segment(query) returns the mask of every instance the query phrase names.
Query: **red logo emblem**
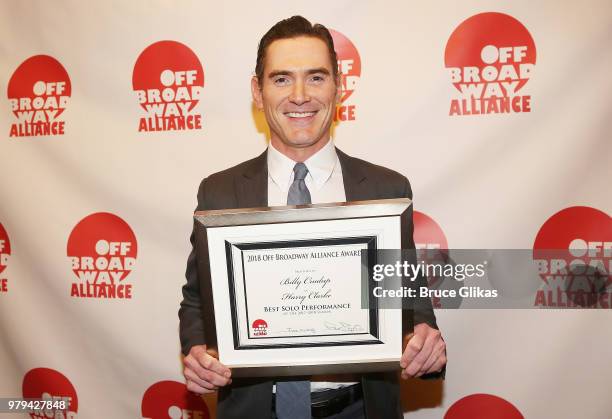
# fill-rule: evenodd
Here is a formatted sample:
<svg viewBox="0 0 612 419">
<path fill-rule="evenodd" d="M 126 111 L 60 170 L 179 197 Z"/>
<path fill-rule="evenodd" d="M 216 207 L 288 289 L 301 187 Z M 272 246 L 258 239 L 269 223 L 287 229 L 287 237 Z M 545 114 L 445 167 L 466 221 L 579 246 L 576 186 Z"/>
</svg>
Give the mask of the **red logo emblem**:
<svg viewBox="0 0 612 419">
<path fill-rule="evenodd" d="M 355 46 L 350 39 L 338 31 L 330 30 L 333 40 L 338 62 L 338 69 L 341 74 L 342 94 L 336 113 L 334 121 L 342 121 L 355 120 L 355 105 L 346 105 L 345 102 L 353 93 L 361 75 L 361 61 L 360 56 Z"/>
<path fill-rule="evenodd" d="M 202 115 L 195 111 L 196 106 L 200 100 L 204 84 L 204 74 L 202 66 L 198 58 L 189 47 L 179 42 L 166 40 L 155 43 L 146 48 L 139 56 L 134 66 L 132 83 L 139 104 L 146 113 L 145 117 L 140 118 L 138 131 L 142 132 L 202 129 Z"/>
<path fill-rule="evenodd" d="M 6 269 L 11 252 L 11 248 L 9 238 L 7 233 L 2 224 L 0 222 L 0 275 Z M 8 279 L 0 277 L 0 294 L 8 292 Z"/>
<path fill-rule="evenodd" d="M 252 324 L 253 335 L 256 336 L 266 336 L 267 334 L 267 330 L 268 326 L 267 322 L 261 319 L 256 319 Z"/>
<path fill-rule="evenodd" d="M 12 111 L 19 122 L 11 124 L 9 137 L 28 137 L 64 135 L 65 121 L 59 118 L 66 108 L 71 92 L 71 84 L 68 74 L 59 61 L 52 57 L 45 55 L 36 55 L 25 60 L 15 71 L 9 81 L 8 85 L 7 94 Z"/>
<path fill-rule="evenodd" d="M 534 243 L 533 257 L 544 286 L 536 293 L 535 306 L 556 307 L 577 307 L 612 308 L 612 279 L 610 275 L 612 268 L 612 221 L 609 215 L 594 208 L 582 206 L 575 206 L 559 211 L 548 219 L 539 230 Z"/>
<path fill-rule="evenodd" d="M 447 250 L 448 248 L 447 239 L 443 231 L 439 225 L 434 219 L 423 213 L 415 210 L 413 214 L 414 231 L 413 235 L 417 251 L 417 255 L 419 260 L 431 265 L 446 264 L 448 257 Z M 431 276 L 427 278 L 429 287 L 438 288 L 443 285 L 443 277 Z M 448 308 L 443 306 L 441 299 L 438 297 L 431 297 L 432 305 L 436 308 Z M 452 299 L 451 303 L 456 303 Z"/>
<path fill-rule="evenodd" d="M 417 249 L 448 249 L 447 239 L 444 233 L 438 223 L 434 219 L 423 213 L 415 210 L 413 214 L 414 230 L 414 235 L 413 235 L 415 243 Z"/>
<path fill-rule="evenodd" d="M 22 387 L 23 398 L 32 398 L 63 402 L 68 408 L 64 411 L 44 411 L 44 418 L 59 418 L 76 419 L 78 410 L 78 399 L 76 391 L 73 385 L 64 375 L 57 371 L 46 368 L 34 368 L 24 375 Z M 39 414 L 29 413 L 32 419 L 42 418 Z"/>
<path fill-rule="evenodd" d="M 457 401 L 449 408 L 443 419 L 525 419 L 522 414 L 513 404 L 502 398 L 494 395 L 486 394 L 474 394 L 462 398 Z"/>
<path fill-rule="evenodd" d="M 135 265 L 137 253 L 137 243 L 135 235 L 129 225 L 121 218 L 113 214 L 101 212 L 92 214 L 84 218 L 75 226 L 68 239 L 67 252 L 74 274 L 78 277 L 78 282 L 73 283 L 71 289 L 71 296 L 85 298 L 109 298 L 128 299 L 132 298 L 132 285 L 124 281 Z"/>
<path fill-rule="evenodd" d="M 209 409 L 202 398 L 187 390 L 185 384 L 173 381 L 161 381 L 150 386 L 145 392 L 143 396 L 141 408 L 142 417 L 146 419 L 180 419 L 184 418 L 199 419 L 210 419 Z"/>
<path fill-rule="evenodd" d="M 489 12 L 475 15 L 462 22 L 453 32 L 448 40 L 445 52 L 445 64 L 451 81 L 459 95 L 451 100 L 449 116 L 531 112 L 531 96 L 520 92 L 533 73 L 536 61 L 536 48 L 532 37 L 524 25 L 513 17 L 502 13 Z"/>
</svg>

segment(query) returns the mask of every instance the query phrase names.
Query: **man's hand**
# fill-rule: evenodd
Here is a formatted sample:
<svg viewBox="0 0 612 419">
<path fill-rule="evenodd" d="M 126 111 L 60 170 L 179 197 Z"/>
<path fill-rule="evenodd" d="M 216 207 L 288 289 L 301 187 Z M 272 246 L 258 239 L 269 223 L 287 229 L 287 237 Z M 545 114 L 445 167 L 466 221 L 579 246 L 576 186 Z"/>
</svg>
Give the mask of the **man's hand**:
<svg viewBox="0 0 612 419">
<path fill-rule="evenodd" d="M 187 389 L 198 394 L 212 393 L 220 387 L 227 385 L 231 383 L 231 370 L 228 368 L 217 359 L 218 356 L 215 351 L 207 349 L 206 345 L 196 345 L 191 348 L 189 353 L 184 359 L 184 376 L 186 380 Z"/>
<path fill-rule="evenodd" d="M 404 380 L 412 377 L 419 377 L 424 374 L 431 373 L 440 372 L 446 363 L 446 347 L 441 335 L 440 331 L 431 327 L 425 323 L 416 324 L 413 333 L 405 337 L 405 348 L 400 361 L 400 365 L 402 369 L 401 376 Z"/>
</svg>

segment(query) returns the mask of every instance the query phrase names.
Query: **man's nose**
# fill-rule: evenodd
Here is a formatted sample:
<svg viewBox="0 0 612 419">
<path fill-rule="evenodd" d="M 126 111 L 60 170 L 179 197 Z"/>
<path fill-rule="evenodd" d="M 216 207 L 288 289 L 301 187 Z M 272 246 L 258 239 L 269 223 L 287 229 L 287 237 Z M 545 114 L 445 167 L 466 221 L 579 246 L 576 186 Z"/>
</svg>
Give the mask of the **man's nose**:
<svg viewBox="0 0 612 419">
<path fill-rule="evenodd" d="M 308 93 L 307 88 L 303 80 L 295 80 L 297 81 L 293 84 L 293 88 L 290 95 L 289 100 L 297 105 L 300 105 L 309 101 L 310 101 L 310 97 Z"/>
</svg>

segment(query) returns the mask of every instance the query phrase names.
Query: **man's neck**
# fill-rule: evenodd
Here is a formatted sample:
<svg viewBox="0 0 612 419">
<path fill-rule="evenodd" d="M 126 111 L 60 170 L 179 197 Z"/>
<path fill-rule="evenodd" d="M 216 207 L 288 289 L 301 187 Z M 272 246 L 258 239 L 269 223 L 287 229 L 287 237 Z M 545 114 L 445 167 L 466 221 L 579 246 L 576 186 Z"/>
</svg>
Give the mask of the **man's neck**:
<svg viewBox="0 0 612 419">
<path fill-rule="evenodd" d="M 274 148 L 287 157 L 296 162 L 303 162 L 305 161 L 320 150 L 327 145 L 327 144 L 331 139 L 328 135 L 328 137 L 322 139 L 311 146 L 301 148 L 299 147 L 292 147 L 287 145 L 280 140 L 275 138 L 271 138 L 271 143 Z"/>
</svg>

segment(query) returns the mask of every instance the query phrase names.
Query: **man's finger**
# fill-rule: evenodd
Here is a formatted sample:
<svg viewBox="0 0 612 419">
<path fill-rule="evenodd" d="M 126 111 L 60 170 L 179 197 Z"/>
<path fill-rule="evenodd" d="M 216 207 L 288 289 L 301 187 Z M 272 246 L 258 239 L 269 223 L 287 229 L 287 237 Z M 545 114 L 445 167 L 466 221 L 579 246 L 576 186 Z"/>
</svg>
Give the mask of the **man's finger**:
<svg viewBox="0 0 612 419">
<path fill-rule="evenodd" d="M 407 344 L 405 348 L 400 361 L 400 365 L 402 368 L 406 368 L 414 358 L 418 354 L 422 348 L 424 343 L 422 336 L 418 335 L 412 335 L 409 339 Z"/>
<path fill-rule="evenodd" d="M 224 365 L 216 358 L 209 354 L 206 350 L 205 352 L 199 353 L 197 360 L 198 362 L 204 369 L 211 370 L 220 375 L 228 378 L 231 377 L 231 370 Z"/>
<path fill-rule="evenodd" d="M 219 359 L 219 356 L 217 350 L 213 348 L 207 348 L 206 351 L 208 354 L 217 359 Z"/>
<path fill-rule="evenodd" d="M 423 368 L 424 365 L 430 357 L 437 344 L 441 339 L 441 335 L 439 331 L 428 326 L 424 327 L 420 327 L 418 330 L 416 329 L 415 337 L 420 337 L 425 340 L 418 353 L 410 359 L 406 368 L 406 372 L 412 376 L 416 376 Z"/>
<path fill-rule="evenodd" d="M 184 362 L 185 370 L 189 369 L 202 379 L 204 379 L 205 374 L 206 370 L 202 367 L 196 358 L 190 354 L 190 355 L 186 356 L 183 361 Z"/>
<path fill-rule="evenodd" d="M 407 374 L 414 376 L 420 371 L 423 365 L 427 360 L 431 354 L 434 344 L 434 338 L 433 340 L 430 334 L 425 339 L 419 350 L 408 358 L 408 363 L 406 367 Z M 420 335 L 416 335 L 416 337 Z M 410 341 L 409 346 L 410 348 Z"/>
<path fill-rule="evenodd" d="M 224 386 L 231 383 L 231 372 L 227 375 L 220 375 L 215 371 L 219 369 L 216 364 L 221 365 L 221 370 L 227 373 L 229 369 L 204 351 L 197 351 L 190 351 L 190 354 L 184 358 L 185 370 L 191 370 L 199 379 L 210 382 L 216 386 Z"/>
<path fill-rule="evenodd" d="M 220 375 L 215 372 L 211 370 L 206 370 L 204 373 L 204 378 L 205 380 L 210 382 L 216 386 L 225 386 L 231 383 L 231 379 L 227 377 Z"/>
<path fill-rule="evenodd" d="M 185 358 L 185 363 L 186 367 L 185 370 L 190 369 L 196 376 L 202 380 L 207 381 L 217 386 L 223 386 L 227 385 L 231 382 L 231 378 L 219 374 L 209 367 L 213 365 L 213 362 L 217 361 L 213 358 L 207 355 L 208 357 L 213 359 L 215 361 L 206 360 L 205 363 L 207 365 L 202 365 L 201 362 L 198 362 L 189 357 Z"/>
<path fill-rule="evenodd" d="M 401 347 L 405 348 L 410 340 L 414 335 L 414 334 L 412 331 L 411 333 L 404 335 L 403 344 L 403 346 Z"/>
<path fill-rule="evenodd" d="M 437 359 L 434 363 L 431 368 L 431 372 L 440 372 L 446 364 L 447 363 L 446 352 L 443 352 Z"/>
<path fill-rule="evenodd" d="M 191 381 L 203 388 L 210 390 L 217 390 L 217 387 L 209 381 L 203 380 L 195 374 L 195 372 L 190 369 L 186 368 L 184 371 L 184 375 L 187 381 Z"/>
<path fill-rule="evenodd" d="M 214 390 L 210 390 L 201 386 L 200 386 L 196 383 L 190 380 L 187 380 L 186 384 L 186 388 L 190 391 L 200 395 L 214 392 Z"/>
<path fill-rule="evenodd" d="M 414 357 L 413 361 L 415 361 L 422 365 L 427 361 L 434 349 L 435 345 L 439 338 L 439 334 L 429 333 L 425 338 L 424 344 L 422 345 L 421 349 L 418 354 Z"/>
<path fill-rule="evenodd" d="M 437 371 L 433 368 L 435 363 L 444 352 L 445 350 L 445 346 L 444 341 L 440 339 L 440 341 L 435 345 L 434 349 L 429 357 L 425 362 L 416 376 L 418 377 L 422 375 L 428 373 L 435 372 Z"/>
<path fill-rule="evenodd" d="M 419 371 L 416 373 L 416 377 L 419 377 L 424 374 L 428 373 L 430 369 L 438 358 L 441 353 L 440 351 L 435 350 L 433 350 L 429 357 L 421 367 Z"/>
</svg>

